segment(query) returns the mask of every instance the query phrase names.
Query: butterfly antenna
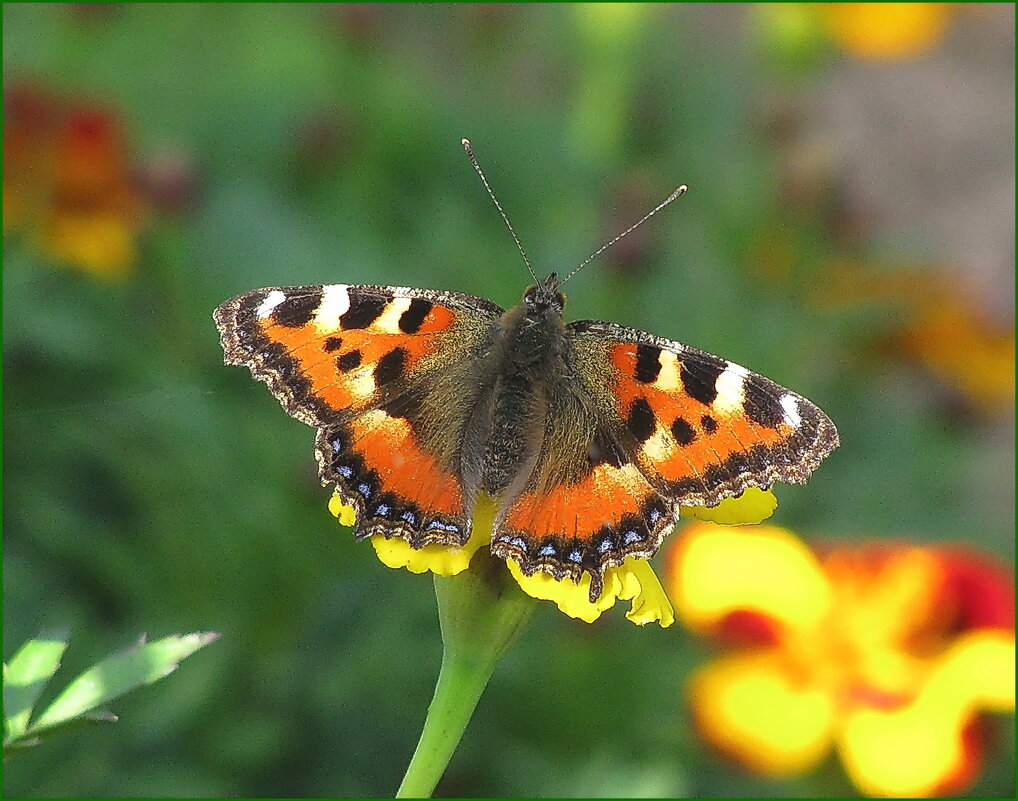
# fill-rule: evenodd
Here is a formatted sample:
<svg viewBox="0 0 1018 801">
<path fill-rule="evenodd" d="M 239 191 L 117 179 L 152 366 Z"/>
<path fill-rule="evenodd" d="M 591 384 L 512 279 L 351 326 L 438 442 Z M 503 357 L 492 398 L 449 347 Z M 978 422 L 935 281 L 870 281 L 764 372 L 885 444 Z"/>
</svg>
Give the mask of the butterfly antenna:
<svg viewBox="0 0 1018 801">
<path fill-rule="evenodd" d="M 561 286 L 578 272 L 602 253 L 641 225 L 661 210 L 686 192 L 688 188 L 686 185 L 681 185 L 667 198 L 637 222 L 604 244 L 568 274 L 558 285 Z"/>
<path fill-rule="evenodd" d="M 526 253 L 513 227 L 491 188 L 478 162 L 468 139 L 464 138 L 461 142 L 472 165 L 479 176 L 486 190 L 508 228 L 529 272 L 536 282 L 540 283 L 533 269 Z"/>
</svg>

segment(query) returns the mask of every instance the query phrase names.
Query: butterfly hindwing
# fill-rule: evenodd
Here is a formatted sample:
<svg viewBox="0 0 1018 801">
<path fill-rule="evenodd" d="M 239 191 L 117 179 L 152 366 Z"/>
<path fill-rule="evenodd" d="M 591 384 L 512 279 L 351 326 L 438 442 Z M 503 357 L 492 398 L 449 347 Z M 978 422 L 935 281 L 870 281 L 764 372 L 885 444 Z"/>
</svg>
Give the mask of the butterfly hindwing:
<svg viewBox="0 0 1018 801">
<path fill-rule="evenodd" d="M 319 428 L 316 449 L 323 483 L 335 483 L 342 500 L 357 510 L 357 536 L 379 534 L 402 536 L 417 548 L 432 542 L 463 544 L 470 535 L 471 500 L 464 497 L 455 456 L 472 407 L 470 383 L 461 380 L 473 363 L 484 358 L 485 341 L 503 309 L 488 301 L 463 294 L 396 287 L 335 284 L 261 289 L 242 294 L 218 306 L 213 317 L 220 330 L 227 363 L 247 366 L 272 392 L 291 416 Z"/>
</svg>

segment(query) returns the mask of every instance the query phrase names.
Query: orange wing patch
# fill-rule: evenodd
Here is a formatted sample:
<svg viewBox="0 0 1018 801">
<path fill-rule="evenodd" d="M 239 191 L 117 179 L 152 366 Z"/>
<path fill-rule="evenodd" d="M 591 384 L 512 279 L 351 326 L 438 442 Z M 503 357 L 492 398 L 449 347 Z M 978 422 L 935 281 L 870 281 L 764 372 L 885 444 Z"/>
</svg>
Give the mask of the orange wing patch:
<svg viewBox="0 0 1018 801">
<path fill-rule="evenodd" d="M 458 478 L 444 470 L 433 457 L 421 450 L 415 442 L 411 426 L 407 420 L 391 416 L 380 410 L 373 410 L 359 417 L 351 423 L 352 446 L 376 474 L 380 491 L 393 494 L 427 513 L 463 516 L 464 502 Z"/>
<path fill-rule="evenodd" d="M 512 506 L 505 517 L 505 524 L 511 528 L 525 531 L 539 539 L 552 535 L 565 539 L 589 540 L 604 525 L 616 524 L 627 514 L 640 512 L 641 498 L 653 492 L 650 486 L 634 464 L 628 464 L 619 468 L 603 463 L 595 467 L 587 478 L 574 484 L 556 486 L 546 494 L 524 493 Z"/>
<path fill-rule="evenodd" d="M 605 567 L 619 565 L 628 556 L 648 558 L 655 553 L 667 531 L 674 523 L 675 506 L 660 497 L 634 463 L 617 466 L 602 462 L 593 467 L 589 475 L 578 482 L 560 485 L 545 493 L 524 492 L 496 523 L 491 549 L 495 555 L 515 560 L 527 576 L 542 570 L 560 579 L 568 577 L 578 582 L 584 571 L 592 576 L 590 595 L 592 601 L 601 594 Z"/>
<path fill-rule="evenodd" d="M 409 421 L 372 409 L 346 425 L 320 429 L 316 447 L 323 483 L 335 483 L 342 501 L 356 509 L 356 535 L 360 538 L 378 534 L 388 537 L 401 536 L 417 549 L 429 544 L 464 545 L 470 536 L 470 515 L 466 509 L 459 478 L 445 470 L 417 444 Z"/>
<path fill-rule="evenodd" d="M 615 372 L 612 383 L 616 410 L 639 445 L 636 457 L 648 475 L 657 475 L 670 484 L 680 505 L 714 505 L 750 486 L 769 487 L 776 479 L 801 484 L 824 456 L 837 444 L 837 433 L 827 417 L 809 401 L 740 366 L 696 350 L 679 346 L 673 351 L 648 343 L 625 342 L 612 345 L 608 355 Z"/>
<path fill-rule="evenodd" d="M 353 413 L 377 403 L 385 388 L 419 368 L 423 360 L 438 348 L 440 336 L 456 323 L 457 312 L 424 296 L 397 296 L 392 289 L 336 285 L 258 290 L 234 298 L 216 309 L 215 318 L 222 334 L 228 363 L 248 365 L 259 379 L 266 381 L 289 414 L 315 426 L 335 422 L 338 412 L 348 410 Z"/>
</svg>

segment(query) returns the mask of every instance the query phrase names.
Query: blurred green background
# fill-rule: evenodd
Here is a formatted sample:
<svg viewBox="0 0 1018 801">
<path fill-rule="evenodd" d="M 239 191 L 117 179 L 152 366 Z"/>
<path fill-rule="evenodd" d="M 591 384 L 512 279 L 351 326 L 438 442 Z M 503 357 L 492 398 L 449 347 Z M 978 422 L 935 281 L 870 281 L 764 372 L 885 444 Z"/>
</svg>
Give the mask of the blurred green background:
<svg viewBox="0 0 1018 801">
<path fill-rule="evenodd" d="M 872 58 L 840 41 L 815 10 L 735 5 L 316 5 L 4 4 L 3 15 L 5 108 L 4 391 L 4 656 L 46 626 L 74 627 L 62 677 L 147 634 L 217 630 L 223 639 L 186 661 L 174 676 L 115 704 L 121 722 L 58 739 L 7 764 L 6 795 L 384 796 L 394 793 L 417 740 L 441 656 L 433 592 L 428 578 L 386 569 L 329 516 L 312 453 L 313 431 L 288 417 L 247 371 L 225 367 L 210 311 L 226 297 L 260 286 L 322 282 L 379 283 L 451 289 L 514 304 L 529 276 L 458 143 L 468 136 L 539 273 L 566 271 L 685 182 L 690 193 L 572 280 L 567 317 L 615 320 L 685 342 L 748 366 L 817 401 L 839 426 L 843 444 L 806 487 L 779 487 L 776 521 L 810 540 L 886 538 L 965 542 L 1013 561 L 1014 6 L 954 12 L 913 52 Z M 617 609 L 590 626 L 547 610 L 501 664 L 437 793 L 472 796 L 836 796 L 854 793 L 834 759 L 803 779 L 761 780 L 722 762 L 694 740 L 681 695 L 682 678 L 710 651 L 678 627 L 637 629 Z M 119 205 L 130 248 L 118 266 L 78 269 L 30 223 L 8 226 L 9 136 L 39 95 L 65 107 L 97 109 L 121 131 L 129 200 Z M 1013 728 L 1002 732 L 974 794 L 1008 796 L 1014 787 Z"/>
</svg>

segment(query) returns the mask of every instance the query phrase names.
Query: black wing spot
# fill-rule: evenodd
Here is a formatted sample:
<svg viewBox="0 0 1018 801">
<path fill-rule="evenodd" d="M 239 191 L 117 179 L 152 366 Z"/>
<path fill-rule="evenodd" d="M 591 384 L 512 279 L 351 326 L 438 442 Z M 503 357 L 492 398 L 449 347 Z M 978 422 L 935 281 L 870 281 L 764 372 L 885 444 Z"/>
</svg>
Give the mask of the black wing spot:
<svg viewBox="0 0 1018 801">
<path fill-rule="evenodd" d="M 407 310 L 403 312 L 399 320 L 398 327 L 403 333 L 410 334 L 414 334 L 418 332 L 428 314 L 431 310 L 434 304 L 430 301 L 423 298 L 413 298 Z"/>
<path fill-rule="evenodd" d="M 677 417 L 673 422 L 671 426 L 671 432 L 677 443 L 682 446 L 688 446 L 696 439 L 696 433 L 692 426 L 682 417 Z"/>
<path fill-rule="evenodd" d="M 336 359 L 336 363 L 339 370 L 345 373 L 357 368 L 361 364 L 362 358 L 361 350 L 353 350 L 342 355 Z"/>
<path fill-rule="evenodd" d="M 744 411 L 752 420 L 762 426 L 769 428 L 776 428 L 785 422 L 785 413 L 780 401 L 781 396 L 776 385 L 759 375 L 751 374 L 745 379 L 744 388 Z"/>
<path fill-rule="evenodd" d="M 349 292 L 350 307 L 339 319 L 342 329 L 364 329 L 371 325 L 381 314 L 390 301 L 389 298 L 376 295 L 355 294 L 354 292 Z"/>
<path fill-rule="evenodd" d="M 680 374 L 684 389 L 690 396 L 706 405 L 712 404 L 717 395 L 716 381 L 727 367 L 727 362 L 707 354 L 698 354 L 684 356 L 681 361 Z"/>
<path fill-rule="evenodd" d="M 413 420 L 421 408 L 423 390 L 418 390 L 404 392 L 397 397 L 387 401 L 380 406 L 381 410 L 387 415 L 394 418 Z"/>
<path fill-rule="evenodd" d="M 325 341 L 323 347 L 326 352 L 333 352 L 341 347 L 342 343 L 342 338 L 340 337 L 330 336 Z"/>
<path fill-rule="evenodd" d="M 703 431 L 707 433 L 712 433 L 716 431 L 718 427 L 716 420 L 709 415 L 702 415 L 700 423 Z"/>
<path fill-rule="evenodd" d="M 271 313 L 271 318 L 276 324 L 293 328 L 303 326 L 310 322 L 321 303 L 322 297 L 321 287 L 315 287 L 296 295 L 290 296 L 274 307 Z"/>
<path fill-rule="evenodd" d="M 656 424 L 654 413 L 646 399 L 641 397 L 634 400 L 630 406 L 626 422 L 628 429 L 639 442 L 645 442 L 653 434 Z"/>
<path fill-rule="evenodd" d="M 660 359 L 661 350 L 656 347 L 642 343 L 637 345 L 635 378 L 642 383 L 651 383 L 656 380 L 662 367 Z"/>
<path fill-rule="evenodd" d="M 377 386 L 388 383 L 400 377 L 404 370 L 406 356 L 406 352 L 403 348 L 397 347 L 383 356 L 379 361 L 374 370 L 374 379 Z"/>
</svg>

